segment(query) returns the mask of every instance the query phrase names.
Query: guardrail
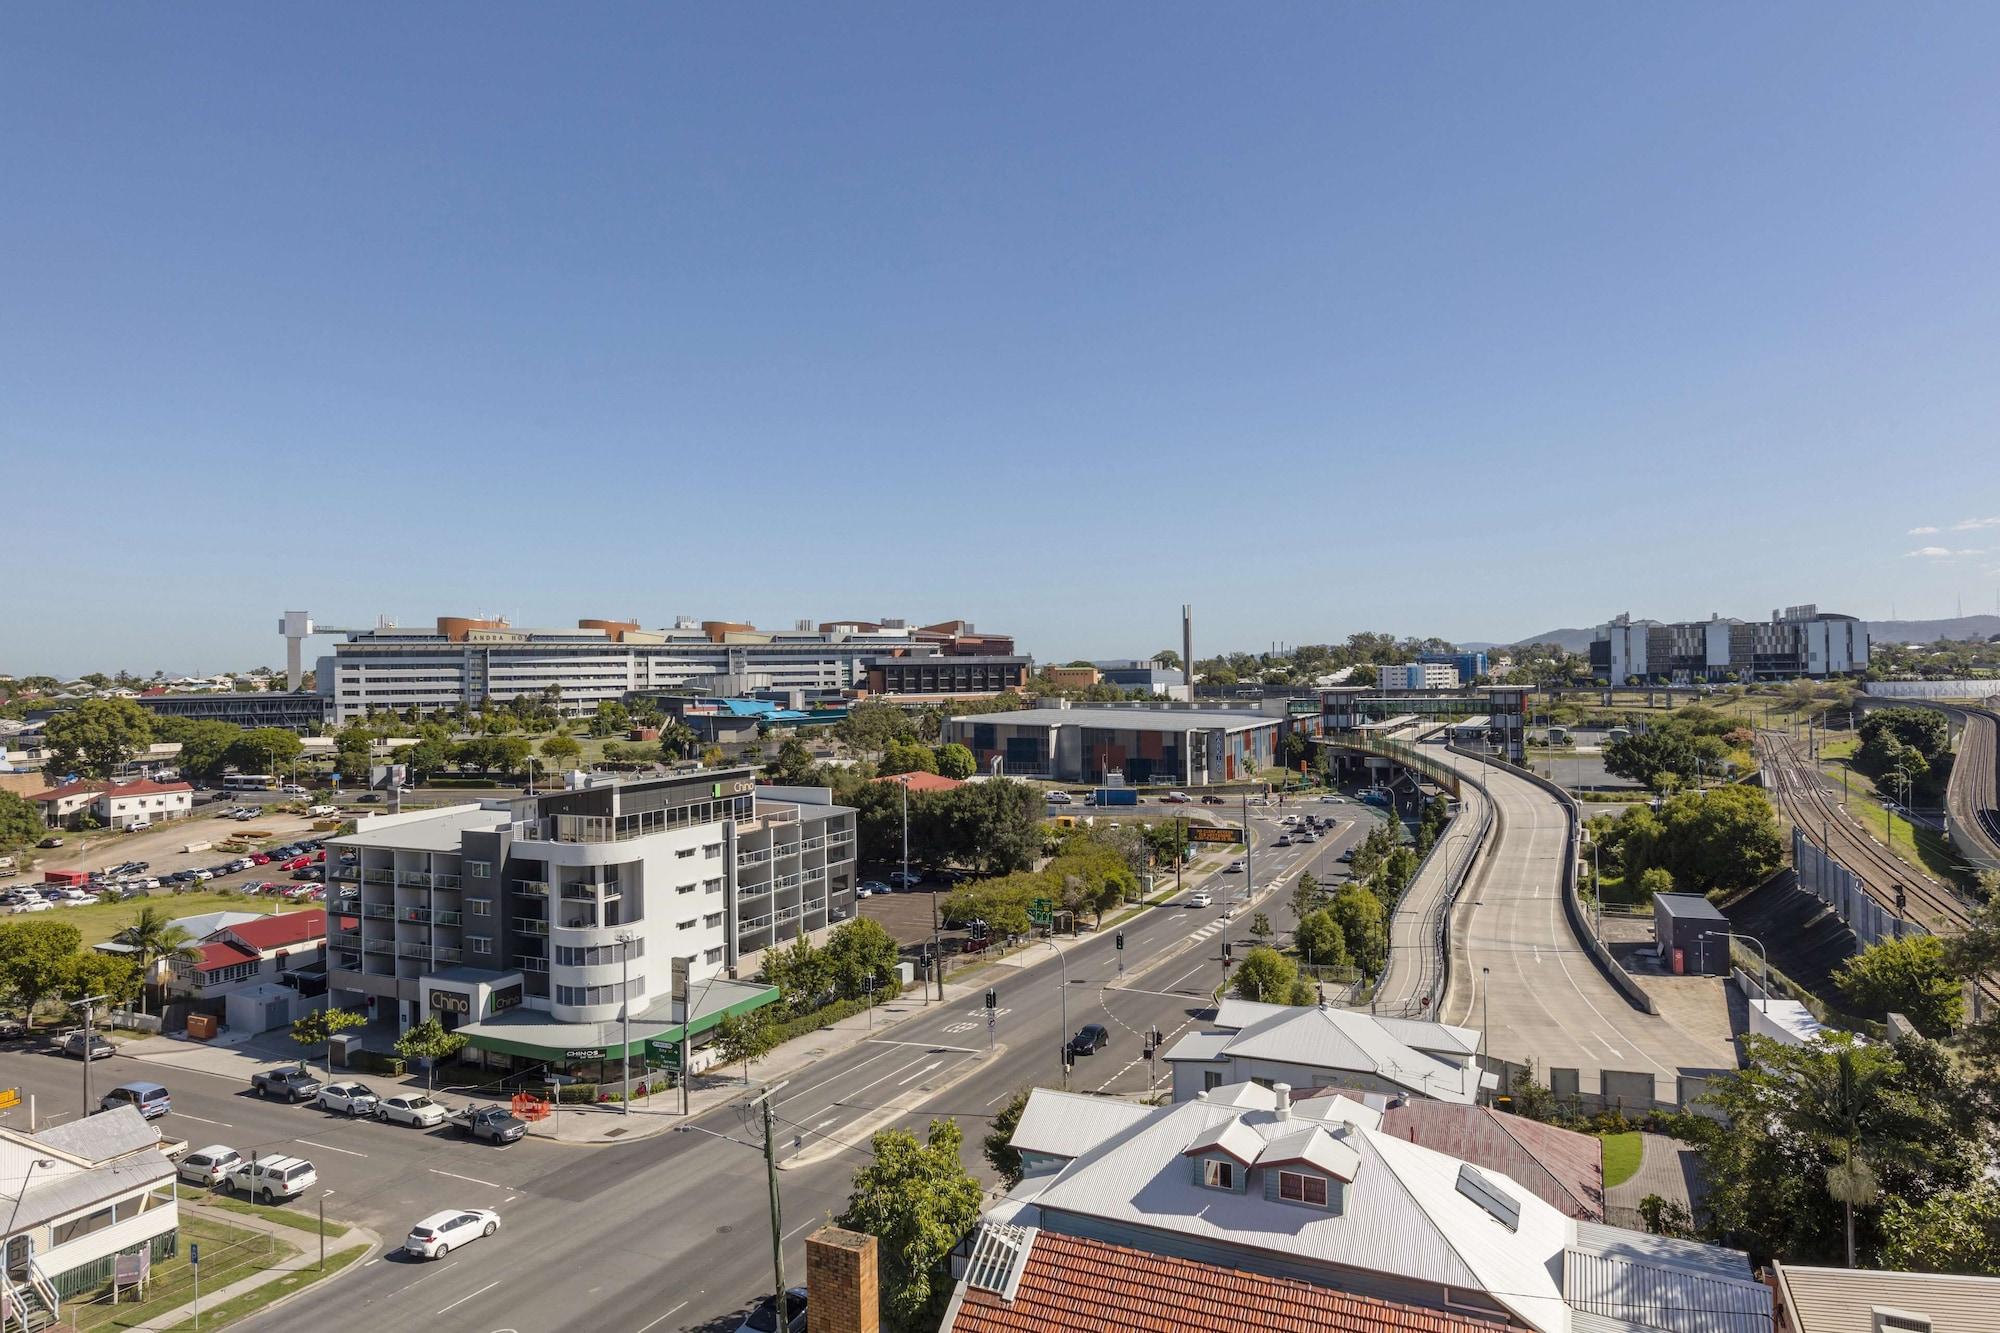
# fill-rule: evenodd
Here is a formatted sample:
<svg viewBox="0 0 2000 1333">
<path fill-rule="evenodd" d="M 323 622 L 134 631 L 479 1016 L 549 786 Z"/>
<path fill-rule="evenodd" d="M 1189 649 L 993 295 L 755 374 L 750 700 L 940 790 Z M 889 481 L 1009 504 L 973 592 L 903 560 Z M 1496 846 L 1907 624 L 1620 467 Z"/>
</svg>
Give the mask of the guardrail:
<svg viewBox="0 0 2000 1333">
<path fill-rule="evenodd" d="M 1607 980 L 1634 1006 L 1648 1013 L 1657 1014 L 1657 1007 L 1651 998 L 1613 957 L 1608 949 L 1590 928 L 1582 909 L 1577 880 L 1581 831 L 1581 815 L 1579 805 L 1566 790 L 1553 781 L 1499 757 L 1454 746 L 1446 747 L 1453 753 L 1471 759 L 1478 759 L 1519 776 L 1554 795 L 1565 811 L 1567 823 L 1561 879 L 1561 894 L 1565 915 L 1572 930 Z"/>
</svg>

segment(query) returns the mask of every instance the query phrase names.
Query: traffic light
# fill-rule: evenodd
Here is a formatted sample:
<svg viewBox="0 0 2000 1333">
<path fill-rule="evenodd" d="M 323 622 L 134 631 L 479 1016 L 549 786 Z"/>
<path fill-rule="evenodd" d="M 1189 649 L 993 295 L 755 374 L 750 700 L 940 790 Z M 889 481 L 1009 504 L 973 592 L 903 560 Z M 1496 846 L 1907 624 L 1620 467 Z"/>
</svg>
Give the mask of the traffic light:
<svg viewBox="0 0 2000 1333">
<path fill-rule="evenodd" d="M 1907 898 L 1905 885 L 1898 883 L 1894 887 L 1894 894 L 1895 910 L 1899 916 L 1905 913 Z"/>
<path fill-rule="evenodd" d="M 997 1008 L 997 990 L 989 987 L 985 993 L 985 1008 L 988 1010 L 993 1010 Z"/>
<path fill-rule="evenodd" d="M 1231 943 L 1225 938 L 1221 943 L 1222 957 L 1222 963 L 1226 969 L 1232 962 Z"/>
<path fill-rule="evenodd" d="M 1125 946 L 1124 936 L 1122 930 L 1115 932 L 1115 949 L 1122 951 Z"/>
</svg>

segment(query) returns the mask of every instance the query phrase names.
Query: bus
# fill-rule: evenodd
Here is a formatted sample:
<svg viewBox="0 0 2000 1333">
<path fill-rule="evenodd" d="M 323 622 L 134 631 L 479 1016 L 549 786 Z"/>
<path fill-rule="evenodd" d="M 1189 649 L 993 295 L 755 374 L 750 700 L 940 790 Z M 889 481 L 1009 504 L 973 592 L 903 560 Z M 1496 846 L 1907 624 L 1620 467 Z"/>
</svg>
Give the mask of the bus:
<svg viewBox="0 0 2000 1333">
<path fill-rule="evenodd" d="M 269 774 L 228 774 L 222 780 L 222 789 L 226 791 L 262 791 L 272 789 L 275 779 Z"/>
</svg>

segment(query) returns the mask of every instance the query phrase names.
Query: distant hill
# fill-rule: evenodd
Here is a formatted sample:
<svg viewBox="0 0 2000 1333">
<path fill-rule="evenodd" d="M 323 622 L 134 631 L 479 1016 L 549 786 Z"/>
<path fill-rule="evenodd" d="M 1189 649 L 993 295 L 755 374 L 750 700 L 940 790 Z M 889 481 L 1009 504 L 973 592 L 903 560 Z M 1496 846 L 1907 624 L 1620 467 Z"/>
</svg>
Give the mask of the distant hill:
<svg viewBox="0 0 2000 1333">
<path fill-rule="evenodd" d="M 1929 643 L 1941 638 L 1956 640 L 1987 639 L 2000 632 L 2000 615 L 1985 614 L 1956 618 L 1933 620 L 1902 620 L 1869 622 L 1871 640 L 1888 643 Z M 1469 650 L 1487 650 L 1533 643 L 1555 643 L 1569 651 L 1581 654 L 1587 653 L 1595 632 L 1593 628 L 1561 628 L 1542 632 L 1502 644 L 1469 642 L 1460 645 Z"/>
<path fill-rule="evenodd" d="M 1555 643 L 1571 653 L 1587 654 L 1594 635 L 1594 628 L 1561 628 L 1543 632 L 1512 641 L 1504 646 L 1510 647 L 1525 644 Z"/>
</svg>

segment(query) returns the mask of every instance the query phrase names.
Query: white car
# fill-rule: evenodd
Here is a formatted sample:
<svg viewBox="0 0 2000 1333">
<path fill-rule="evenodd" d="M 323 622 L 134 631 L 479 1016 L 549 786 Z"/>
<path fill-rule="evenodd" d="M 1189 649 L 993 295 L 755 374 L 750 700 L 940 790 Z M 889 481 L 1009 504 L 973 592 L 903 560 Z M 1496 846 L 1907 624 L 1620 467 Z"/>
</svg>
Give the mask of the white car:
<svg viewBox="0 0 2000 1333">
<path fill-rule="evenodd" d="M 307 790 L 304 786 L 293 784 L 286 784 L 281 789 L 282 794 L 298 796 L 302 796 L 308 794 Z"/>
<path fill-rule="evenodd" d="M 407 1124 L 427 1129 L 442 1125 L 448 1117 L 445 1108 L 424 1094 L 406 1094 L 383 1099 L 375 1111 L 377 1118 L 386 1122 Z"/>
<path fill-rule="evenodd" d="M 8 912 L 16 914 L 52 910 L 55 905 L 44 899 L 37 898 L 23 901 L 8 908 Z"/>
<path fill-rule="evenodd" d="M 1049 804 L 1057 804 L 1066 805 L 1074 803 L 1074 799 L 1070 792 L 1058 790 L 1051 790 L 1046 795 L 1046 799 Z"/>
<path fill-rule="evenodd" d="M 352 1116 L 373 1115 L 380 1102 L 376 1094 L 364 1084 L 356 1082 L 335 1082 L 324 1087 L 315 1100 L 315 1105 L 324 1110 L 343 1111 Z"/>
<path fill-rule="evenodd" d="M 1335 794 L 1329 794 L 1321 797 L 1320 799 L 1322 803 L 1328 803 L 1341 804 L 1346 803 L 1347 798 L 1343 796 Z"/>
<path fill-rule="evenodd" d="M 1214 905 L 1212 897 L 1206 890 L 1198 890 L 1191 895 L 1188 902 L 1189 907 L 1204 908 Z"/>
<path fill-rule="evenodd" d="M 1225 873 L 1244 873 L 1246 869 L 1246 862 L 1242 859 L 1238 859 L 1231 862 L 1226 868 Z"/>
<path fill-rule="evenodd" d="M 271 1156 L 240 1163 L 230 1174 L 229 1182 L 236 1190 L 266 1204 L 295 1197 L 312 1188 L 317 1182 L 316 1170 L 310 1162 L 290 1156 Z"/>
<path fill-rule="evenodd" d="M 1168 792 L 1161 798 L 1164 802 L 1178 804 L 1191 802 L 1192 798 L 1185 792 L 1176 790 Z"/>
<path fill-rule="evenodd" d="M 228 1179 L 242 1164 L 243 1159 L 237 1151 L 225 1145 L 214 1144 L 184 1155 L 178 1161 L 176 1170 L 180 1179 L 211 1188 Z"/>
<path fill-rule="evenodd" d="M 447 1210 L 433 1214 L 414 1225 L 405 1242 L 405 1251 L 420 1258 L 435 1259 L 443 1258 L 451 1249 L 479 1238 L 493 1235 L 501 1225 L 499 1215 L 492 1210 Z"/>
</svg>

